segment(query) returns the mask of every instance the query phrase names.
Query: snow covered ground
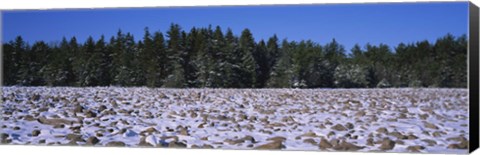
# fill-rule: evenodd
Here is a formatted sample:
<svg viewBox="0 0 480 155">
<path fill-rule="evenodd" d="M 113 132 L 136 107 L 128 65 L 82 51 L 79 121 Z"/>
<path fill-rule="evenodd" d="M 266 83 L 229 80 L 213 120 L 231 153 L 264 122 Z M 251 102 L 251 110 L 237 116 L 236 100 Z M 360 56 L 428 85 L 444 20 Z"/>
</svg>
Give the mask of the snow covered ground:
<svg viewBox="0 0 480 155">
<path fill-rule="evenodd" d="M 320 150 L 327 151 L 358 151 L 452 153 L 468 153 L 468 89 L 281 89 L 164 89 L 101 87 L 81 88 L 59 87 L 3 87 L 1 143 L 43 145 L 85 145 L 108 146 L 199 148 L 248 149 Z"/>
</svg>

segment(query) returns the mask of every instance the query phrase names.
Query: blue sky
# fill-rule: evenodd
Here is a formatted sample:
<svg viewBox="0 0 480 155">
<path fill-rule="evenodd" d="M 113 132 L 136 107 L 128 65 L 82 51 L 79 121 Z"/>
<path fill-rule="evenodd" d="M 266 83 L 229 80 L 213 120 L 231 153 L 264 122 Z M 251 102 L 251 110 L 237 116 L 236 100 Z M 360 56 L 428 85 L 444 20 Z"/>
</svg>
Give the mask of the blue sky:
<svg viewBox="0 0 480 155">
<path fill-rule="evenodd" d="M 375 44 L 384 43 L 392 47 L 396 46 L 401 42 L 408 43 L 427 39 L 432 42 L 448 33 L 458 36 L 467 33 L 468 19 L 468 2 L 463 2 L 442 3 L 398 3 L 364 4 L 339 4 L 305 5 L 259 6 L 197 7 L 185 7 L 98 9 L 23 11 L 2 11 L 3 42 L 8 42 L 19 34 L 30 43 L 41 40 L 49 42 L 60 41 L 63 36 L 69 38 L 75 35 L 78 40 L 83 42 L 88 36 L 99 38 L 102 34 L 109 38 L 120 29 L 124 32 L 131 32 L 137 40 L 142 38 L 144 28 L 149 27 L 151 31 L 159 31 L 166 32 L 171 23 L 177 23 L 187 32 L 193 27 L 206 27 L 210 24 L 214 26 L 219 25 L 225 30 L 229 26 L 237 36 L 245 28 L 250 28 L 256 40 L 267 39 L 275 33 L 281 39 L 295 40 L 310 39 L 323 45 L 334 38 L 343 45 L 348 51 L 357 43 L 363 46 L 367 43 Z"/>
</svg>

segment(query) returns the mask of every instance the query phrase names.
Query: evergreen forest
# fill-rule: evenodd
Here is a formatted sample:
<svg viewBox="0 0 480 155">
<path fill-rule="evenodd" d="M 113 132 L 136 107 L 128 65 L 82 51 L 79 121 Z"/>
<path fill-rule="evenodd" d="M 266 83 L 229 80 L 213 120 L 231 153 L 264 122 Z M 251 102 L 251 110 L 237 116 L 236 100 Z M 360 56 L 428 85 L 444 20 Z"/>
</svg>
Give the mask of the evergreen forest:
<svg viewBox="0 0 480 155">
<path fill-rule="evenodd" d="M 160 31 L 152 32 L 146 27 L 142 39 L 134 39 L 133 34 L 120 31 L 109 39 L 102 36 L 96 40 L 91 37 L 80 43 L 75 37 L 62 39 L 56 43 L 48 43 L 39 40 L 30 45 L 20 36 L 3 44 L 3 86 L 66 86 L 81 87 L 104 86 L 172 88 L 364 88 L 417 87 L 454 88 L 467 88 L 467 35 L 457 36 L 446 34 L 438 38 L 435 42 L 423 41 L 399 44 L 395 47 L 390 47 L 385 44 L 373 45 L 356 45 L 351 49 L 346 49 L 334 39 L 322 45 L 310 40 L 292 41 L 277 38 L 276 34 L 265 40 L 255 40 L 250 29 L 244 29 L 239 35 L 235 35 L 229 27 L 225 30 L 218 26 L 211 26 L 184 30 L 177 24 L 172 24 L 164 34 Z"/>
</svg>

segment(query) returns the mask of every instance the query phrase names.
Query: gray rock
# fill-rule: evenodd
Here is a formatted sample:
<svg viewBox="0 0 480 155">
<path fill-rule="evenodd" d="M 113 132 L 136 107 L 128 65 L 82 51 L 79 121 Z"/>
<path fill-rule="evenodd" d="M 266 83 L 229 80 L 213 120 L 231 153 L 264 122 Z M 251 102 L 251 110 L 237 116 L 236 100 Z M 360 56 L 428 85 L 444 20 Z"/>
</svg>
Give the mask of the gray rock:
<svg viewBox="0 0 480 155">
<path fill-rule="evenodd" d="M 396 142 L 393 141 L 387 138 L 386 139 L 385 138 L 381 144 L 380 149 L 383 150 L 392 150 L 395 146 Z"/>
<path fill-rule="evenodd" d="M 97 138 L 98 137 L 92 136 L 88 138 L 86 142 L 87 145 L 95 145 L 99 142 L 101 141 Z"/>
<path fill-rule="evenodd" d="M 332 125 L 331 129 L 339 131 L 344 131 L 348 129 L 343 126 L 344 125 L 339 124 L 337 124 L 333 126 Z"/>
<path fill-rule="evenodd" d="M 332 148 L 334 146 L 324 138 L 322 138 L 319 144 L 319 148 L 323 150 L 328 148 Z"/>
<path fill-rule="evenodd" d="M 274 141 L 272 142 L 258 146 L 253 149 L 267 150 L 271 150 L 280 149 L 286 148 L 285 147 L 282 142 L 283 141 Z"/>
<path fill-rule="evenodd" d="M 122 147 L 127 145 L 123 142 L 119 141 L 112 141 L 108 143 L 107 142 L 106 146 L 113 147 Z"/>
<path fill-rule="evenodd" d="M 174 142 L 170 142 L 168 145 L 169 148 L 186 148 L 187 146 L 187 145 L 181 142 L 172 141 Z"/>
<path fill-rule="evenodd" d="M 42 132 L 39 130 L 33 130 L 32 132 L 32 136 L 36 137 L 37 136 Z"/>
</svg>

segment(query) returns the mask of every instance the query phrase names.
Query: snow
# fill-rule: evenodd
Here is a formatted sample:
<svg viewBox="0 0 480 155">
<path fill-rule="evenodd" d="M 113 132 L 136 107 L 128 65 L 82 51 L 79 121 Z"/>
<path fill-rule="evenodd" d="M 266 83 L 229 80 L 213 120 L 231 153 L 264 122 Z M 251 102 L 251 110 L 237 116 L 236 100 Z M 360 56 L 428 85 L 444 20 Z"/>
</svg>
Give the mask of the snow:
<svg viewBox="0 0 480 155">
<path fill-rule="evenodd" d="M 399 89 L 233 89 L 167 89 L 104 87 L 77 88 L 69 87 L 2 87 L 5 102 L 1 105 L 4 119 L 1 124 L 7 126 L 1 130 L 12 137 L 12 144 L 39 144 L 40 140 L 59 145 L 70 143 L 64 136 L 74 132 L 69 127 L 83 126 L 78 134 L 84 139 L 102 133 L 103 137 L 97 137 L 100 141 L 99 145 L 104 145 L 112 141 L 121 141 L 132 147 L 138 146 L 141 138 L 145 135 L 145 142 L 154 146 L 169 144 L 176 139 L 170 136 L 178 136 L 178 142 L 185 143 L 189 147 L 207 144 L 215 148 L 236 149 L 247 149 L 271 142 L 266 139 L 277 136 L 286 137 L 284 150 L 319 150 L 318 146 L 302 141 L 311 138 L 318 143 L 322 137 L 328 140 L 337 139 L 346 139 L 349 143 L 367 147 L 360 152 L 378 151 L 381 144 L 370 146 L 365 144 L 371 132 L 375 142 L 387 137 L 394 140 L 398 139 L 391 135 L 382 135 L 378 138 L 376 130 L 382 126 L 391 131 L 397 131 L 405 135 L 414 134 L 419 139 L 404 140 L 404 145 L 397 144 L 393 149 L 385 152 L 407 152 L 407 146 L 421 145 L 426 148 L 420 152 L 431 153 L 468 153 L 468 149 L 448 149 L 447 145 L 457 143 L 446 139 L 463 135 L 468 141 L 469 127 L 462 124 L 468 124 L 468 89 L 415 89 L 411 88 Z M 76 121 L 83 116 L 83 123 L 65 124 L 65 128 L 55 128 L 51 125 L 39 123 L 36 119 L 42 116 L 49 119 L 58 118 Z M 75 103 L 97 113 L 97 118 L 86 118 L 85 113 L 71 113 Z M 354 123 L 354 128 L 347 131 L 337 131 L 330 128 L 335 124 Z M 236 140 L 251 135 L 257 143 L 247 141 L 237 144 L 228 144 L 226 139 Z M 142 131 L 154 127 L 158 132 L 142 135 Z M 425 128 L 424 122 L 435 124 L 439 129 Z M 428 146 L 423 140 L 428 139 L 436 141 L 437 145 Z M 447 133 L 438 137 L 431 136 L 434 131 L 441 131 Z M 317 137 L 299 137 L 308 132 L 314 132 Z M 187 128 L 187 135 L 181 135 L 178 126 Z M 35 120 L 31 121 L 19 118 L 28 115 L 34 116 Z M 358 117 L 354 115 L 361 110 L 365 111 L 365 116 Z M 348 133 L 359 137 L 355 139 L 343 137 Z M 40 130 L 40 135 L 31 136 L 32 130 Z M 430 116 L 424 120 L 420 119 L 419 114 L 427 114 Z M 108 108 L 100 113 L 98 107 L 103 105 Z M 41 95 L 39 100 L 31 99 L 34 94 Z M 404 113 L 407 118 L 398 118 L 399 113 Z M 104 114 L 111 109 L 117 114 Z M 294 121 L 281 121 L 289 116 Z M 39 112 L 41 107 L 48 108 L 48 111 Z M 271 127 L 275 122 L 285 125 Z M 240 115 L 246 115 L 247 119 L 241 119 Z M 333 136 L 326 136 L 331 132 L 335 132 Z M 216 119 L 223 115 L 225 119 Z M 374 115 L 378 120 L 371 120 Z M 429 113 L 424 109 L 432 109 Z M 12 112 L 11 116 L 4 113 Z M 332 122 L 331 126 L 325 122 Z M 18 126 L 20 130 L 13 130 Z M 254 126 L 250 130 L 247 126 Z M 208 140 L 201 139 L 208 136 Z M 119 133 L 124 128 L 124 133 Z M 250 119 L 256 116 L 256 120 Z M 203 124 L 203 128 L 198 127 Z"/>
</svg>

